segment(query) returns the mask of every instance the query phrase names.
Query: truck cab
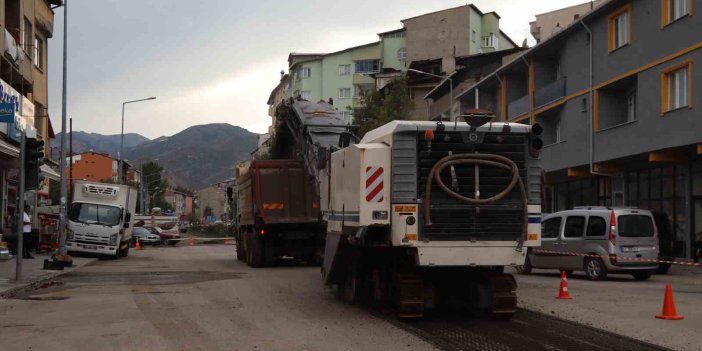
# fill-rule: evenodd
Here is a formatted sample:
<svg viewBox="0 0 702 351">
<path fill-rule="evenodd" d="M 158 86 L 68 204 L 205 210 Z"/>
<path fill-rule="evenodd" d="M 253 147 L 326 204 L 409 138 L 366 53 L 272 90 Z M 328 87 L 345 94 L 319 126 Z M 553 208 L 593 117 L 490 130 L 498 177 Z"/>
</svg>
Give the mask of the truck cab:
<svg viewBox="0 0 702 351">
<path fill-rule="evenodd" d="M 69 252 L 79 252 L 110 256 L 121 257 L 128 255 L 133 229 L 133 220 L 132 215 L 135 211 L 137 196 L 136 190 L 128 186 L 78 181 L 74 185 L 73 199 L 68 212 L 67 248 Z"/>
</svg>

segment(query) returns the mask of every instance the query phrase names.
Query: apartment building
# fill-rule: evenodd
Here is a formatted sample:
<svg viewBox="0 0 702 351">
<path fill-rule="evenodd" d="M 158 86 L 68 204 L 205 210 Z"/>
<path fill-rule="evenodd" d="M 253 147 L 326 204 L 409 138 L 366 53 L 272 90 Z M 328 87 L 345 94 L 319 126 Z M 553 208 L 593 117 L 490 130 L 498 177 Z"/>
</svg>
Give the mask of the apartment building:
<svg viewBox="0 0 702 351">
<path fill-rule="evenodd" d="M 54 135 L 48 114 L 47 55 L 47 42 L 53 35 L 54 17 L 53 8 L 63 5 L 61 0 L 0 0 L 0 47 L 2 51 L 0 62 L 0 101 L 14 103 L 16 117 L 26 125 L 36 127 L 37 137 L 45 141 L 45 155 L 49 158 L 51 148 L 50 141 Z M 0 226 L 8 229 L 13 226 L 16 211 L 15 207 L 18 197 L 17 191 L 19 178 L 19 153 L 20 133 L 17 123 L 0 123 L 0 216 L 2 220 Z M 46 204 L 49 193 L 49 180 L 58 180 L 58 174 L 47 165 L 42 166 L 42 172 L 46 179 L 38 191 L 29 192 L 25 197 L 30 205 Z"/>
<path fill-rule="evenodd" d="M 68 178 L 98 182 L 119 182 L 119 160 L 106 153 L 100 153 L 92 151 L 88 151 L 80 154 L 73 155 L 73 158 L 67 158 L 67 162 L 68 166 L 66 170 Z M 141 182 L 141 172 L 131 166 L 130 162 L 124 161 L 123 178 L 126 182 L 138 184 Z"/>
<path fill-rule="evenodd" d="M 702 99 L 702 70 L 694 67 L 702 64 L 702 40 L 697 33 L 702 26 L 702 18 L 693 15 L 693 8 L 702 5 L 699 0 L 607 0 L 571 24 L 482 79 L 459 96 L 462 108 L 473 107 L 477 96 L 479 106 L 493 110 L 501 121 L 542 124 L 544 145 L 541 155 L 547 181 L 545 211 L 558 211 L 581 205 L 634 206 L 663 212 L 670 220 L 675 239 L 676 256 L 690 257 L 694 234 L 702 231 L 702 123 L 698 104 Z"/>
<path fill-rule="evenodd" d="M 593 0 L 588 2 L 536 15 L 535 21 L 530 22 L 530 31 L 532 35 L 538 43 L 559 32 L 572 23 L 576 21 L 582 16 L 601 4 L 605 0 Z"/>
<path fill-rule="evenodd" d="M 268 102 L 270 115 L 274 117 L 274 108 L 283 98 L 298 97 L 312 101 L 329 101 L 351 122 L 353 108 L 359 107 L 359 96 L 365 91 L 381 88 L 390 81 L 405 72 L 412 62 L 439 58 L 442 64 L 430 74 L 450 74 L 456 70 L 455 57 L 515 48 L 516 44 L 499 29 L 499 15 L 493 12 L 483 13 L 473 5 L 466 5 L 401 20 L 404 27 L 378 34 L 379 41 L 325 54 L 313 53 L 291 53 L 288 59 L 290 73 L 281 75 L 281 81 L 272 92 Z M 419 82 L 411 88 L 421 102 L 411 119 L 427 119 L 426 110 L 421 98 L 437 85 L 430 78 L 428 83 Z"/>
</svg>

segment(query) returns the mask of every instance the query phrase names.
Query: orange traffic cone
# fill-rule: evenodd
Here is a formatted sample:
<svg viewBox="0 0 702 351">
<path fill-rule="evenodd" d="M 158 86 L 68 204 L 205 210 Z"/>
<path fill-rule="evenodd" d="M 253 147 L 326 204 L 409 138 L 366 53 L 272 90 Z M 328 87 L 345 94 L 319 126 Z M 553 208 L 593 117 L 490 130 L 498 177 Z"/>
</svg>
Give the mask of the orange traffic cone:
<svg viewBox="0 0 702 351">
<path fill-rule="evenodd" d="M 189 246 L 194 246 L 195 242 L 194 244 L 194 238 L 192 237 L 190 237 L 189 242 Z"/>
<path fill-rule="evenodd" d="M 136 242 L 135 249 L 137 250 L 141 250 L 140 240 L 137 237 Z"/>
<path fill-rule="evenodd" d="M 229 245 L 229 241 L 228 236 L 225 236 L 224 243 L 224 245 Z"/>
<path fill-rule="evenodd" d="M 572 296 L 570 295 L 565 271 L 562 271 L 561 284 L 560 282 L 559 295 L 555 298 L 560 299 L 572 299 Z"/>
<path fill-rule="evenodd" d="M 661 314 L 655 316 L 655 318 L 667 320 L 680 320 L 684 319 L 684 316 L 678 315 L 676 309 L 673 296 L 671 284 L 667 284 L 666 286 L 663 306 Z"/>
</svg>

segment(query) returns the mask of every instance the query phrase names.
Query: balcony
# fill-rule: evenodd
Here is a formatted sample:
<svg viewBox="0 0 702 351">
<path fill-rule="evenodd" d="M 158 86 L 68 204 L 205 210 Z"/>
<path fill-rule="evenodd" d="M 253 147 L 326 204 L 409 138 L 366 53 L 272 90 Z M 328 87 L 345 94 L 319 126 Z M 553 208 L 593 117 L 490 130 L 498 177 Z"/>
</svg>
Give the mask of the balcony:
<svg viewBox="0 0 702 351">
<path fill-rule="evenodd" d="M 535 108 L 539 108 L 564 97 L 565 96 L 566 78 L 561 78 L 557 80 L 547 84 L 541 88 L 535 91 Z"/>
<path fill-rule="evenodd" d="M 522 97 L 513 101 L 508 104 L 508 119 L 510 120 L 525 114 L 530 111 L 530 95 L 526 95 Z"/>
</svg>

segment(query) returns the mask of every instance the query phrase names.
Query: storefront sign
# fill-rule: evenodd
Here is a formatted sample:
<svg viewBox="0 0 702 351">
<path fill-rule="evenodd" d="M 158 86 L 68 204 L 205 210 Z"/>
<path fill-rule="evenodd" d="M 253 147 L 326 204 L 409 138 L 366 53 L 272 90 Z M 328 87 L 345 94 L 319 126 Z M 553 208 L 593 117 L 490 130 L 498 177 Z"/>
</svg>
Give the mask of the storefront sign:
<svg viewBox="0 0 702 351">
<path fill-rule="evenodd" d="M 14 105 L 11 103 L 0 103 L 0 123 L 14 123 L 15 119 L 15 114 Z"/>
</svg>

